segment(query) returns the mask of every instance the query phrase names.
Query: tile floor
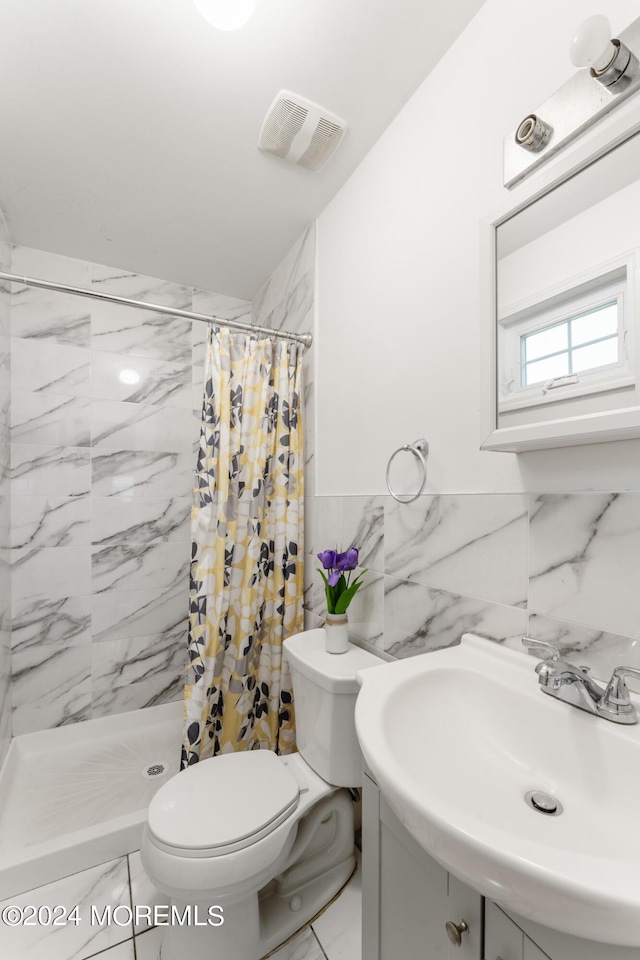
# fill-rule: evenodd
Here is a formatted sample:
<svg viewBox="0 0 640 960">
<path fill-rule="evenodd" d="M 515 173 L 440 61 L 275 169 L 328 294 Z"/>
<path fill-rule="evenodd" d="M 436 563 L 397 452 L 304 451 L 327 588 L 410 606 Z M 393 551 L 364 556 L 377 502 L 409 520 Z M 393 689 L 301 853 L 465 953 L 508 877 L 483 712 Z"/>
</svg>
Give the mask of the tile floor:
<svg viewBox="0 0 640 960">
<path fill-rule="evenodd" d="M 163 927 L 149 929 L 144 923 L 135 927 L 128 921 L 129 907 L 134 903 L 152 905 L 164 901 L 147 880 L 141 865 L 139 854 L 135 853 L 89 869 L 0 903 L 0 957 L 4 960 L 161 960 Z M 361 877 L 359 869 L 341 894 L 314 923 L 273 954 L 269 960 L 360 960 Z M 77 904 L 79 922 L 56 926 L 38 923 L 13 927 L 2 921 L 3 911 L 11 905 L 23 909 L 30 905 L 53 907 L 59 905 L 68 912 Z M 118 922 L 100 925 L 91 914 L 91 904 L 99 907 L 99 916 L 109 907 Z"/>
</svg>

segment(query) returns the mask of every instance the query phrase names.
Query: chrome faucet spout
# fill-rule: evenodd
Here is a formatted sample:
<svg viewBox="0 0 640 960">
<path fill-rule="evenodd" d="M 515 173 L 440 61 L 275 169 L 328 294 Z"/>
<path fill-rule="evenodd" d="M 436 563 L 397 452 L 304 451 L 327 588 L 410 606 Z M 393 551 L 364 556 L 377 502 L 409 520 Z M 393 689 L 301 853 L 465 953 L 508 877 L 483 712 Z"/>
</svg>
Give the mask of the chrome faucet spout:
<svg viewBox="0 0 640 960">
<path fill-rule="evenodd" d="M 632 676 L 640 680 L 640 670 L 630 667 L 617 667 L 614 671 L 611 679 L 606 687 L 602 686 L 590 677 L 588 668 L 574 665 L 563 658 L 558 648 L 551 644 L 528 637 L 523 637 L 523 643 L 528 649 L 530 653 L 542 655 L 543 659 L 537 664 L 535 669 L 543 692 L 557 699 L 613 722 L 629 724 L 637 723 L 637 711 L 630 698 L 625 682 L 625 677 Z"/>
</svg>

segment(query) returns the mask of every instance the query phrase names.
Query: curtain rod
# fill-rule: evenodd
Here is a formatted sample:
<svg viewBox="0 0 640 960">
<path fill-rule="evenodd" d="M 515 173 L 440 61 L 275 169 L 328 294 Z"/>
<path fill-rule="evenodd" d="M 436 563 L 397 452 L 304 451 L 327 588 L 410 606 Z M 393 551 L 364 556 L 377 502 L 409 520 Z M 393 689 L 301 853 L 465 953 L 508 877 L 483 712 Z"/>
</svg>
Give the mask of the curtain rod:
<svg viewBox="0 0 640 960">
<path fill-rule="evenodd" d="M 28 286 L 115 303 L 125 306 L 143 309 L 170 316 L 225 326 L 250 333 L 256 333 L 299 342 L 308 347 L 312 346 L 313 336 L 309 333 L 301 334 L 273 329 L 236 320 L 224 319 L 152 303 L 131 299 L 116 295 L 29 277 L 0 272 L 0 280 L 15 282 Z"/>
</svg>

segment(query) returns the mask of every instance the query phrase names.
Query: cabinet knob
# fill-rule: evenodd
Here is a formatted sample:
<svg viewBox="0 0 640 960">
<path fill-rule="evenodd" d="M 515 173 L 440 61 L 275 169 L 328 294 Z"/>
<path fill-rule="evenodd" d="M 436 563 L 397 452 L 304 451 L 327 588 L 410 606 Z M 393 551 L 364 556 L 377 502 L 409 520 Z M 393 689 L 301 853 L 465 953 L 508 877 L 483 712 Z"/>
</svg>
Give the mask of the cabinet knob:
<svg viewBox="0 0 640 960">
<path fill-rule="evenodd" d="M 451 921 L 446 921 L 446 932 L 452 944 L 457 947 L 460 947 L 462 943 L 462 937 L 469 932 L 469 927 L 465 920 L 461 919 L 457 925 Z"/>
</svg>

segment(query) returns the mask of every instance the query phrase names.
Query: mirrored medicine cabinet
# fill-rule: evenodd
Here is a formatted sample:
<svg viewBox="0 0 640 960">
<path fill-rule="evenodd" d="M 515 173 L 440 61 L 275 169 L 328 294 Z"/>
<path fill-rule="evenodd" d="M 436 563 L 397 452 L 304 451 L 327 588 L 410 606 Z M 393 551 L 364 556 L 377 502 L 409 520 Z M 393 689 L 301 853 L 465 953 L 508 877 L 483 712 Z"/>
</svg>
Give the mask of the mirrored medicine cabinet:
<svg viewBox="0 0 640 960">
<path fill-rule="evenodd" d="M 558 165 L 546 184 L 528 188 L 528 197 L 507 209 L 483 228 L 483 297 L 486 316 L 482 350 L 484 424 L 481 449 L 515 452 L 640 437 L 640 106 L 631 115 L 610 125 L 586 146 Z"/>
</svg>

